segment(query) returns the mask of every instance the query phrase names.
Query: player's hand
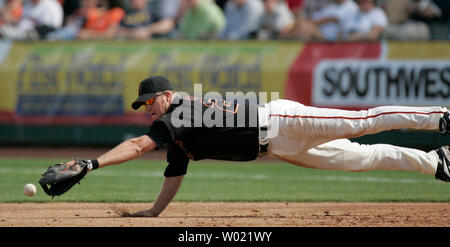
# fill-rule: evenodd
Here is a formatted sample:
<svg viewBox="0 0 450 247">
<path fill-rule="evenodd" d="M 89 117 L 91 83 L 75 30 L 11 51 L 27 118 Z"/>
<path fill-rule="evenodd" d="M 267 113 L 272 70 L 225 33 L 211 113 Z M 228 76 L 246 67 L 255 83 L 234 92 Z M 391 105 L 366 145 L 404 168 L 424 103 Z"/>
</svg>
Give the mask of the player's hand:
<svg viewBox="0 0 450 247">
<path fill-rule="evenodd" d="M 131 213 L 131 214 L 126 213 L 121 216 L 125 217 L 156 217 L 159 215 L 155 213 L 153 213 L 155 212 L 151 209 L 147 210 L 143 210 L 135 213 Z"/>
<path fill-rule="evenodd" d="M 70 167 L 76 164 L 76 161 L 74 160 L 72 160 L 65 163 L 68 167 Z M 86 174 L 92 171 L 88 169 L 87 168 L 87 173 Z"/>
<path fill-rule="evenodd" d="M 72 188 L 75 184 L 80 183 L 80 179 L 81 181 L 87 173 L 90 164 L 88 160 L 82 159 L 77 159 L 74 161 L 70 161 L 66 163 L 61 163 L 55 164 L 49 167 L 42 176 L 39 182 L 46 194 L 47 194 L 53 197 L 55 196 L 59 196 L 63 194 Z"/>
</svg>

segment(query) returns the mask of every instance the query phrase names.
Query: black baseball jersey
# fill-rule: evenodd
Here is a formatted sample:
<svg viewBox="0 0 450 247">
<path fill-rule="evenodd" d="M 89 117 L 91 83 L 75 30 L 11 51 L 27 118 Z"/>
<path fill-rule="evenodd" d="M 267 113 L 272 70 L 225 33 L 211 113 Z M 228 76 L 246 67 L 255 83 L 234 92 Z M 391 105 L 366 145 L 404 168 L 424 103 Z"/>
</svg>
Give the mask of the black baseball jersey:
<svg viewBox="0 0 450 247">
<path fill-rule="evenodd" d="M 209 98 L 199 98 L 186 96 L 185 98 L 175 97 L 167 113 L 157 120 L 150 126 L 148 134 L 151 139 L 156 142 L 159 147 L 167 143 L 168 145 L 167 156 L 168 165 L 164 173 L 165 177 L 177 176 L 186 174 L 189 159 L 195 160 L 208 159 L 239 161 L 248 161 L 256 159 L 259 151 L 258 130 L 258 122 L 257 105 L 244 98 L 240 99 L 236 99 L 231 102 Z"/>
</svg>

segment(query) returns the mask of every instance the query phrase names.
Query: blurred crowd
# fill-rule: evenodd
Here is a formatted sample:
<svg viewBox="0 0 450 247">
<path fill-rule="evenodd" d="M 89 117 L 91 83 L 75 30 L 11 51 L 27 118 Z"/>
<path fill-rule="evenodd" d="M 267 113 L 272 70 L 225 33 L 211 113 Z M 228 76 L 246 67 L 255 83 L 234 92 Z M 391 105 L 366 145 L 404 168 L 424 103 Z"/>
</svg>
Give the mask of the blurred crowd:
<svg viewBox="0 0 450 247">
<path fill-rule="evenodd" d="M 142 40 L 158 38 L 177 39 L 213 39 L 232 40 L 255 39 L 290 39 L 310 41 L 345 41 L 391 39 L 415 40 L 450 39 L 450 0 L 444 0 L 231 0 L 52 0 L 0 0 L 0 38 L 11 40 L 70 40 L 119 39 Z"/>
</svg>

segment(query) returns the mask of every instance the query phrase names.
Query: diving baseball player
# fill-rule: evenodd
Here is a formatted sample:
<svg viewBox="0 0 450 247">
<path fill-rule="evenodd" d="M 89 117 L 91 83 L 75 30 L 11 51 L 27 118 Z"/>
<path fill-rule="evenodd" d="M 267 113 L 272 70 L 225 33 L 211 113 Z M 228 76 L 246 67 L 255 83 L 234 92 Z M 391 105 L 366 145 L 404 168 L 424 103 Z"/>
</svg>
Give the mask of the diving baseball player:
<svg viewBox="0 0 450 247">
<path fill-rule="evenodd" d="M 129 216 L 155 217 L 159 215 L 175 196 L 187 171 L 189 160 L 212 159 L 240 161 L 249 161 L 263 155 L 277 157 L 295 165 L 313 168 L 351 171 L 386 170 L 415 171 L 435 176 L 435 178 L 446 182 L 450 182 L 450 151 L 448 146 L 429 152 L 385 144 L 369 145 L 360 145 L 347 139 L 388 130 L 405 128 L 437 130 L 444 134 L 450 134 L 450 114 L 445 107 L 419 107 L 387 106 L 358 111 L 351 111 L 311 107 L 287 100 L 276 100 L 259 106 L 247 100 L 238 100 L 228 101 L 220 99 L 191 97 L 177 94 L 172 85 L 164 76 L 152 76 L 139 83 L 138 97 L 132 104 L 133 110 L 143 106 L 150 117 L 150 126 L 147 134 L 125 141 L 96 159 L 88 160 L 88 172 L 101 167 L 123 163 L 151 150 L 167 145 L 167 157 L 168 165 L 164 173 L 165 179 L 158 197 L 150 209 L 137 212 Z M 69 161 L 68 166 L 73 165 L 76 161 Z"/>
</svg>

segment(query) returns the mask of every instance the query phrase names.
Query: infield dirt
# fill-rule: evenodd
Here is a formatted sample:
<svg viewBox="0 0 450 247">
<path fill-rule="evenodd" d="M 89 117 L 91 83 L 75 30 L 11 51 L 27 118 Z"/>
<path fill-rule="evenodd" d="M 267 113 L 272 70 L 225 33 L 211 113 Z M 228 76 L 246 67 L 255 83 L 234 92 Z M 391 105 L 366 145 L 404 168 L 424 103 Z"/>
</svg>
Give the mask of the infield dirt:
<svg viewBox="0 0 450 247">
<path fill-rule="evenodd" d="M 44 227 L 77 226 L 126 227 L 203 227 L 252 226 L 308 226 L 357 227 L 373 226 L 398 227 L 450 227 L 450 203 L 315 203 L 257 202 L 173 202 L 168 207 L 158 218 L 140 218 L 120 217 L 123 212 L 133 212 L 149 208 L 152 204 L 142 203 L 6 203 L 0 204 L 0 226 L 16 227 L 21 226 L 31 227 L 40 226 Z"/>
</svg>

